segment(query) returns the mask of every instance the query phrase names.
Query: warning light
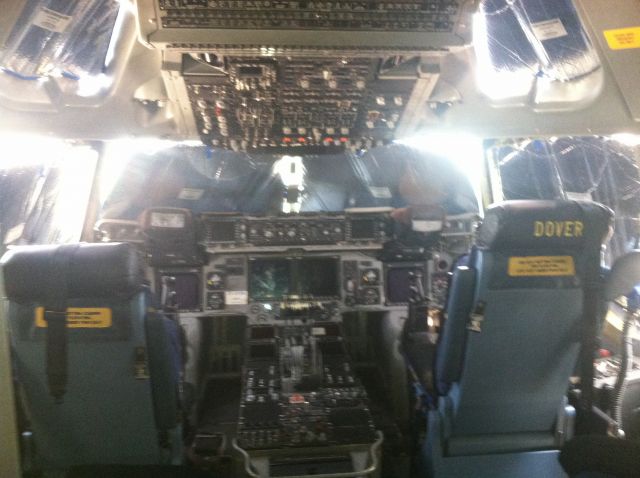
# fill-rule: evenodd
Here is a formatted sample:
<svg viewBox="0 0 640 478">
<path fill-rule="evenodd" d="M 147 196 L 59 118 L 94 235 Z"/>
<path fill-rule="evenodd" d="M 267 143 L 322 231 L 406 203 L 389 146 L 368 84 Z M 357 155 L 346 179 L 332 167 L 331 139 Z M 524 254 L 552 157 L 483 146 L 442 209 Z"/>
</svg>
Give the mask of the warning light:
<svg viewBox="0 0 640 478">
<path fill-rule="evenodd" d="M 283 137 L 283 142 L 286 143 L 291 143 L 292 139 L 289 137 Z"/>
<path fill-rule="evenodd" d="M 333 143 L 333 138 L 329 137 L 328 137 L 324 139 L 324 142 L 327 143 Z"/>
<path fill-rule="evenodd" d="M 306 142 L 306 138 L 302 137 L 299 137 L 298 140 L 299 143 L 304 143 Z"/>
<path fill-rule="evenodd" d="M 289 398 L 289 403 L 294 404 L 300 404 L 305 403 L 305 399 L 303 395 L 299 394 L 295 393 L 297 394 L 292 394 Z"/>
<path fill-rule="evenodd" d="M 346 143 L 348 140 L 348 138 L 346 137 L 340 137 L 339 141 L 342 143 Z"/>
</svg>

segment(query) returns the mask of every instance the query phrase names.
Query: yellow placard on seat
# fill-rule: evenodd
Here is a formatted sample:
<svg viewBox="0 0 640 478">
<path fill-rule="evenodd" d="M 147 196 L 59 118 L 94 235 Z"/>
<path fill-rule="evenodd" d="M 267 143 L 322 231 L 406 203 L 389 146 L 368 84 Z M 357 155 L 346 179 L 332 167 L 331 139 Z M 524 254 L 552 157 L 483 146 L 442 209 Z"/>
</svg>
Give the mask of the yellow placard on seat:
<svg viewBox="0 0 640 478">
<path fill-rule="evenodd" d="M 527 256 L 523 257 L 510 257 L 508 263 L 508 275 L 514 277 L 534 277 L 571 276 L 575 275 L 575 264 L 572 256 Z"/>
<path fill-rule="evenodd" d="M 607 42 L 609 47 L 613 50 L 631 49 L 640 48 L 640 27 L 632 27 L 628 28 L 605 30 L 603 33 Z"/>
<path fill-rule="evenodd" d="M 67 309 L 67 328 L 108 328 L 112 326 L 112 311 L 108 308 L 77 308 L 73 307 Z M 35 321 L 36 327 L 43 328 L 47 328 L 47 323 L 45 319 L 45 311 L 44 307 L 37 307 L 35 310 Z"/>
</svg>

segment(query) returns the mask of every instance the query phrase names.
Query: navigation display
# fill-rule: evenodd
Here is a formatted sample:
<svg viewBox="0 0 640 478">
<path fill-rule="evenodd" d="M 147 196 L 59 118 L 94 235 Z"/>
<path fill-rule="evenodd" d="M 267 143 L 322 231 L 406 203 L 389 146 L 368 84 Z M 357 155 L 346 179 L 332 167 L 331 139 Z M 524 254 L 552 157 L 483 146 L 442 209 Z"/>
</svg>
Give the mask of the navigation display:
<svg viewBox="0 0 640 478">
<path fill-rule="evenodd" d="M 277 300 L 294 297 L 307 298 L 316 298 L 335 297 L 339 296 L 338 259 L 334 257 L 320 257 L 299 259 L 289 258 L 257 258 L 250 260 L 250 267 L 249 292 L 252 299 L 260 301 Z"/>
<path fill-rule="evenodd" d="M 307 258 L 296 262 L 298 266 L 297 282 L 298 286 L 297 291 L 299 295 L 317 297 L 333 297 L 338 295 L 339 286 L 338 275 L 338 260 L 334 258 Z"/>
<path fill-rule="evenodd" d="M 208 229 L 209 236 L 208 239 L 212 242 L 233 242 L 235 239 L 235 221 L 213 221 Z"/>
<path fill-rule="evenodd" d="M 395 267 L 388 270 L 386 283 L 387 285 L 386 298 L 389 303 L 406 303 L 409 301 L 411 284 L 410 279 L 410 273 L 414 271 L 415 267 Z"/>
<path fill-rule="evenodd" d="M 172 283 L 170 289 L 175 292 L 175 299 L 178 310 L 197 310 L 201 308 L 200 299 L 200 277 L 197 273 L 185 272 L 178 272 L 169 271 L 161 273 L 159 283 L 162 283 L 162 277 L 170 278 Z M 161 288 L 157 292 L 161 294 Z"/>
<path fill-rule="evenodd" d="M 249 282 L 250 296 L 256 300 L 278 300 L 290 294 L 290 261 L 283 259 L 255 259 L 250 262 L 250 277 Z"/>
<path fill-rule="evenodd" d="M 422 271 L 423 279 L 423 288 L 425 283 L 424 265 L 413 263 L 412 264 L 394 265 L 388 267 L 386 275 L 386 301 L 388 305 L 399 304 L 404 304 L 408 303 L 411 296 L 411 275 Z"/>
</svg>

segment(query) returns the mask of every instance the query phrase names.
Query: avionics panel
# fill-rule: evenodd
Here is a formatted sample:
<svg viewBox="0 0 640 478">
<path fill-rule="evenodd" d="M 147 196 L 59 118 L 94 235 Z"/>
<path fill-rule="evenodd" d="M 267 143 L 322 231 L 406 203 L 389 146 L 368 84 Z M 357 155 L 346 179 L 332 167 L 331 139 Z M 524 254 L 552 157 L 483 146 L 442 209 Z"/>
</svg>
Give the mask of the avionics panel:
<svg viewBox="0 0 640 478">
<path fill-rule="evenodd" d="M 257 248 L 266 251 L 283 246 L 296 246 L 332 249 L 338 244 L 344 249 L 378 247 L 393 235 L 393 223 L 390 217 L 391 208 L 375 208 L 371 210 L 366 208 L 360 211 L 356 209 L 349 210 L 346 214 L 308 213 L 287 217 L 266 217 L 211 213 L 201 215 L 203 236 L 202 241 L 210 248 L 217 250 L 255 251 Z"/>
<path fill-rule="evenodd" d="M 330 251 L 306 251 L 265 253 L 264 247 L 254 248 L 248 253 L 212 253 L 208 264 L 203 268 L 203 279 L 205 283 L 203 294 L 204 310 L 225 315 L 229 314 L 246 315 L 252 324 L 263 324 L 290 318 L 298 311 L 322 310 L 320 315 L 327 320 L 338 317 L 341 312 L 353 308 L 379 310 L 384 302 L 384 283 L 382 262 L 376 258 L 374 253 L 365 253 L 360 251 L 342 250 L 341 246 Z"/>
<path fill-rule="evenodd" d="M 401 263 L 385 264 L 385 296 L 387 305 L 393 305 L 408 304 L 411 294 L 412 276 L 422 276 L 423 290 L 427 290 L 426 284 L 427 272 L 426 262 L 411 262 L 409 263 Z"/>
<path fill-rule="evenodd" d="M 186 50 L 194 50 L 213 47 L 218 48 L 254 49 L 258 52 L 300 52 L 308 49 L 323 50 L 354 50 L 359 49 L 423 51 L 439 47 L 463 45 L 466 41 L 464 33 L 470 29 L 464 6 L 473 2 L 461 0 L 385 1 L 380 0 L 303 2 L 298 1 L 202 0 L 147 0 L 137 2 L 141 34 L 156 47 Z"/>
<path fill-rule="evenodd" d="M 276 301 L 295 297 L 303 299 L 335 299 L 340 297 L 339 261 L 337 257 L 274 258 L 273 258 L 267 257 L 263 258 L 249 258 L 249 297 L 255 301 Z"/>
<path fill-rule="evenodd" d="M 336 323 L 321 321 L 311 313 L 305 317 L 304 325 L 277 324 L 270 333 L 274 338 L 262 339 L 267 327 L 262 325 L 247 328 L 247 353 L 244 364 L 242 398 L 238 428 L 238 444 L 247 450 L 276 450 L 296 458 L 306 449 L 315 451 L 314 455 L 323 452 L 324 447 L 337 445 L 354 446 L 372 443 L 376 436 L 366 391 L 358 379 L 345 347 L 341 327 Z"/>
<path fill-rule="evenodd" d="M 156 292 L 163 305 L 170 305 L 179 311 L 197 311 L 202 310 L 201 298 L 202 294 L 202 278 L 199 269 L 163 269 L 159 270 L 156 276 Z"/>
<path fill-rule="evenodd" d="M 200 137 L 205 144 L 236 150 L 260 150 L 316 154 L 331 153 L 347 148 L 355 150 L 393 141 L 411 103 L 411 99 L 420 79 L 430 75 L 419 63 L 419 57 L 383 57 L 377 56 L 350 58 L 327 56 L 308 57 L 272 56 L 266 57 L 222 56 L 218 51 L 205 54 L 182 55 L 182 75 Z"/>
</svg>

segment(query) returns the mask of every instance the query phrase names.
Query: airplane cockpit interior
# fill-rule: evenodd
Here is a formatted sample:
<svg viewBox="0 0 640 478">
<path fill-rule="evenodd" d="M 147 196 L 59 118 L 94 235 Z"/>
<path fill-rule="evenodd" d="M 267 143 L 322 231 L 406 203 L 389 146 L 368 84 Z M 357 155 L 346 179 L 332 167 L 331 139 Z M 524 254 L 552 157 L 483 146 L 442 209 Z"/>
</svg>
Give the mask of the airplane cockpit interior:
<svg viewBox="0 0 640 478">
<path fill-rule="evenodd" d="M 2 0 L 0 20 L 0 478 L 528 478 L 640 478 L 640 95 L 640 2 L 632 0 Z"/>
</svg>

